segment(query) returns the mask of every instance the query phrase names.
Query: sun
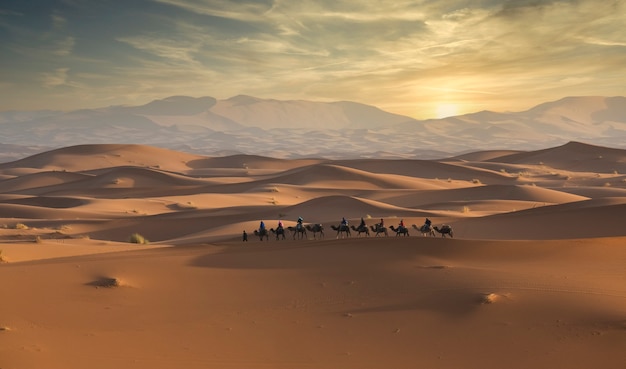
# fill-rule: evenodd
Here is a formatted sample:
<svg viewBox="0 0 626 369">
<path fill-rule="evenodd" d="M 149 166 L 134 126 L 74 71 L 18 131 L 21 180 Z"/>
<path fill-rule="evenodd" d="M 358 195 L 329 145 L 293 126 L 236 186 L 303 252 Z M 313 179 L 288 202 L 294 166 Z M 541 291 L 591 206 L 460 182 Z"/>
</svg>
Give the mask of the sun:
<svg viewBox="0 0 626 369">
<path fill-rule="evenodd" d="M 458 105 L 446 103 L 436 104 L 436 117 L 439 119 L 452 116 L 458 115 Z"/>
</svg>

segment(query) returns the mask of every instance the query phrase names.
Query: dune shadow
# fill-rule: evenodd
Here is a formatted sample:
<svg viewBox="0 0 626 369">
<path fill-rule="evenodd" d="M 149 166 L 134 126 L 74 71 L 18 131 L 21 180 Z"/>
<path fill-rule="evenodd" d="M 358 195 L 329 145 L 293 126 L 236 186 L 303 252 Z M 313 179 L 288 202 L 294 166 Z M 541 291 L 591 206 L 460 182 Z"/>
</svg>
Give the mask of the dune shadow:
<svg viewBox="0 0 626 369">
<path fill-rule="evenodd" d="M 485 296 L 490 296 L 485 294 L 472 291 L 457 289 L 446 289 L 448 290 L 426 291 L 416 298 L 410 301 L 374 306 L 360 309 L 345 311 L 340 311 L 343 314 L 389 313 L 394 312 L 420 310 L 440 313 L 445 315 L 460 316 L 471 314 L 485 304 L 492 303 L 487 301 Z"/>
<path fill-rule="evenodd" d="M 192 259 L 189 263 L 190 266 L 207 268 L 228 269 L 284 269 L 297 267 L 302 268 L 301 261 L 292 260 L 288 261 L 283 258 L 277 257 L 268 257 L 265 255 L 259 255 L 259 253 L 265 254 L 274 251 L 271 249 L 265 249 L 261 250 L 245 250 L 248 252 L 221 252 L 206 254 Z M 257 237 L 256 242 L 259 242 Z"/>
<path fill-rule="evenodd" d="M 64 209 L 76 207 L 83 205 L 85 202 L 84 200 L 75 198 L 67 197 L 58 197 L 36 196 L 21 198 L 2 201 L 2 203 L 20 205 L 33 206 L 57 209 Z"/>
<path fill-rule="evenodd" d="M 124 286 L 126 285 L 124 282 L 117 278 L 107 277 L 99 277 L 94 280 L 90 282 L 86 283 L 86 285 L 94 287 L 97 287 L 112 288 Z"/>
</svg>

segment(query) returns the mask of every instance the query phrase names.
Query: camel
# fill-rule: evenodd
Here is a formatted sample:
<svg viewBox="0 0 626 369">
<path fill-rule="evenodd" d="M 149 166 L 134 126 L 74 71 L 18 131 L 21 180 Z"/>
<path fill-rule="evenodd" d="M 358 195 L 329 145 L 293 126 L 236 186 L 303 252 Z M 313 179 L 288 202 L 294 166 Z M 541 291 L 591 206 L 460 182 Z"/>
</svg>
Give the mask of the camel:
<svg viewBox="0 0 626 369">
<path fill-rule="evenodd" d="M 437 226 L 433 227 L 436 232 L 440 233 L 442 237 L 446 237 L 445 236 L 447 233 L 452 239 L 453 237 L 453 230 L 451 226 L 443 224 L 440 230 Z"/>
<path fill-rule="evenodd" d="M 368 238 L 370 234 L 369 231 L 370 230 L 366 227 L 368 226 L 359 226 L 358 228 L 353 225 L 352 224 L 351 229 L 356 232 L 357 232 L 357 237 L 359 237 L 361 233 L 365 233 Z"/>
<path fill-rule="evenodd" d="M 372 226 L 370 226 L 371 230 L 374 232 L 376 237 L 377 237 L 382 233 L 386 236 L 388 236 L 387 228 L 383 226 L 382 228 L 380 225 L 381 224 L 376 224 L 376 227 Z"/>
<path fill-rule="evenodd" d="M 335 226 L 336 225 L 331 225 L 331 228 L 336 231 L 337 231 L 337 237 L 338 239 L 340 234 L 345 232 L 346 236 L 346 237 L 350 237 L 351 234 L 349 226 L 345 225 Z"/>
<path fill-rule="evenodd" d="M 422 236 L 426 236 L 428 233 L 431 237 L 435 237 L 435 233 L 431 226 L 429 226 L 425 224 L 420 227 L 416 226 L 418 225 L 413 224 L 412 227 L 420 232 L 421 232 Z"/>
<path fill-rule="evenodd" d="M 407 227 L 403 227 L 395 228 L 393 225 L 389 227 L 392 231 L 396 232 L 396 236 L 400 236 L 401 235 L 406 236 L 410 236 L 409 233 L 409 231 Z"/>
<path fill-rule="evenodd" d="M 254 235 L 260 237 L 261 242 L 264 239 L 262 238 L 266 238 L 267 241 L 269 241 L 269 233 L 267 229 L 264 229 L 260 230 L 254 230 Z"/>
<path fill-rule="evenodd" d="M 324 238 L 323 225 L 318 223 L 316 224 L 310 225 L 306 225 L 305 229 L 306 228 L 309 231 L 313 233 L 314 239 L 316 238 L 316 233 L 320 233 L 320 238 Z"/>
<path fill-rule="evenodd" d="M 276 229 L 272 228 L 270 230 L 271 233 L 275 234 L 276 238 L 276 240 L 279 240 L 279 237 L 282 236 L 283 241 L 285 238 L 285 232 L 284 228 L 281 227 Z"/>
<path fill-rule="evenodd" d="M 305 238 L 306 240 L 307 236 L 306 230 L 305 226 L 298 227 L 294 227 L 290 226 L 286 228 L 293 233 L 293 239 L 295 239 L 297 234 L 299 239 Z"/>
</svg>

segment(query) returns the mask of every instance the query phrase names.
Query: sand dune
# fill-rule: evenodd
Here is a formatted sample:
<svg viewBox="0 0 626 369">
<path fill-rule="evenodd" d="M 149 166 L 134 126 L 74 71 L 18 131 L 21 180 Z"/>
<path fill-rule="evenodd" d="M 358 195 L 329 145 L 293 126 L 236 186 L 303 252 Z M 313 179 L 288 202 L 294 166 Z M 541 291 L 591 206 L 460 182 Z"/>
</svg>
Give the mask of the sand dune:
<svg viewBox="0 0 626 369">
<path fill-rule="evenodd" d="M 53 185 L 64 184 L 84 179 L 90 176 L 78 173 L 66 172 L 50 172 L 46 171 L 42 172 L 29 174 L 3 179 L 0 183 L 0 190 L 3 193 L 16 193 L 23 189 L 27 189 L 51 186 Z"/>
<path fill-rule="evenodd" d="M 626 339 L 626 229 L 623 224 L 626 207 L 626 151 L 572 143 L 561 147 L 533 152 L 485 151 L 439 161 L 407 160 L 287 160 L 241 155 L 217 158 L 197 156 L 139 145 L 79 145 L 0 165 L 0 368 L 9 368 L 317 368 L 451 368 L 508 367 L 623 368 Z M 383 219 L 388 227 L 403 220 L 409 227 L 410 237 L 364 235 L 341 238 L 330 228 L 344 217 L 355 227 L 363 217 L 369 227 Z M 323 223 L 324 235 L 308 233 L 302 240 L 287 231 L 286 240 L 262 239 L 252 234 L 262 220 L 272 229 L 280 222 L 293 227 L 298 216 L 303 216 L 306 224 Z M 421 225 L 428 216 L 436 226 L 452 225 L 454 238 L 423 236 L 410 225 Z M 150 242 L 142 244 L 130 242 L 137 234 Z M 244 229 L 249 242 L 241 242 Z"/>
<path fill-rule="evenodd" d="M 155 167 L 175 171 L 187 168 L 186 162 L 203 159 L 205 157 L 150 146 L 125 144 L 125 145 L 114 144 L 102 145 L 80 145 L 63 148 L 46 152 L 9 163 L 0 163 L 0 171 L 9 168 L 33 168 L 68 171 L 83 171 L 91 169 L 97 169 L 122 166 Z M 89 160 L 76 160 L 85 157 Z"/>
<path fill-rule="evenodd" d="M 493 160 L 505 163 L 513 163 L 542 164 L 557 169 L 573 170 L 583 172 L 591 172 L 610 173 L 616 171 L 622 173 L 626 173 L 626 157 L 623 149 L 616 149 L 597 146 L 575 142 L 571 142 L 567 144 L 559 147 L 523 153 L 519 153 L 493 159 Z"/>
</svg>

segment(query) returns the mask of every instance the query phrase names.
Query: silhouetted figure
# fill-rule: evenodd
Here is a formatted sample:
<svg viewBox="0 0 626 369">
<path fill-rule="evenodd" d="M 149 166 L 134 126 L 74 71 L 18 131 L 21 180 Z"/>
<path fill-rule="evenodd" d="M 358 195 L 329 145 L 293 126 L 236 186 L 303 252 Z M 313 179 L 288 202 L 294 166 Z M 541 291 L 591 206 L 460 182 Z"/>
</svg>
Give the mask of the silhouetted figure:
<svg viewBox="0 0 626 369">
<path fill-rule="evenodd" d="M 244 229 L 242 237 L 243 238 L 243 242 L 247 242 L 248 241 L 248 237 L 246 232 Z"/>
<path fill-rule="evenodd" d="M 302 217 L 298 217 L 297 222 L 296 229 L 300 230 L 301 228 L 302 230 L 303 224 L 303 219 Z"/>
</svg>

